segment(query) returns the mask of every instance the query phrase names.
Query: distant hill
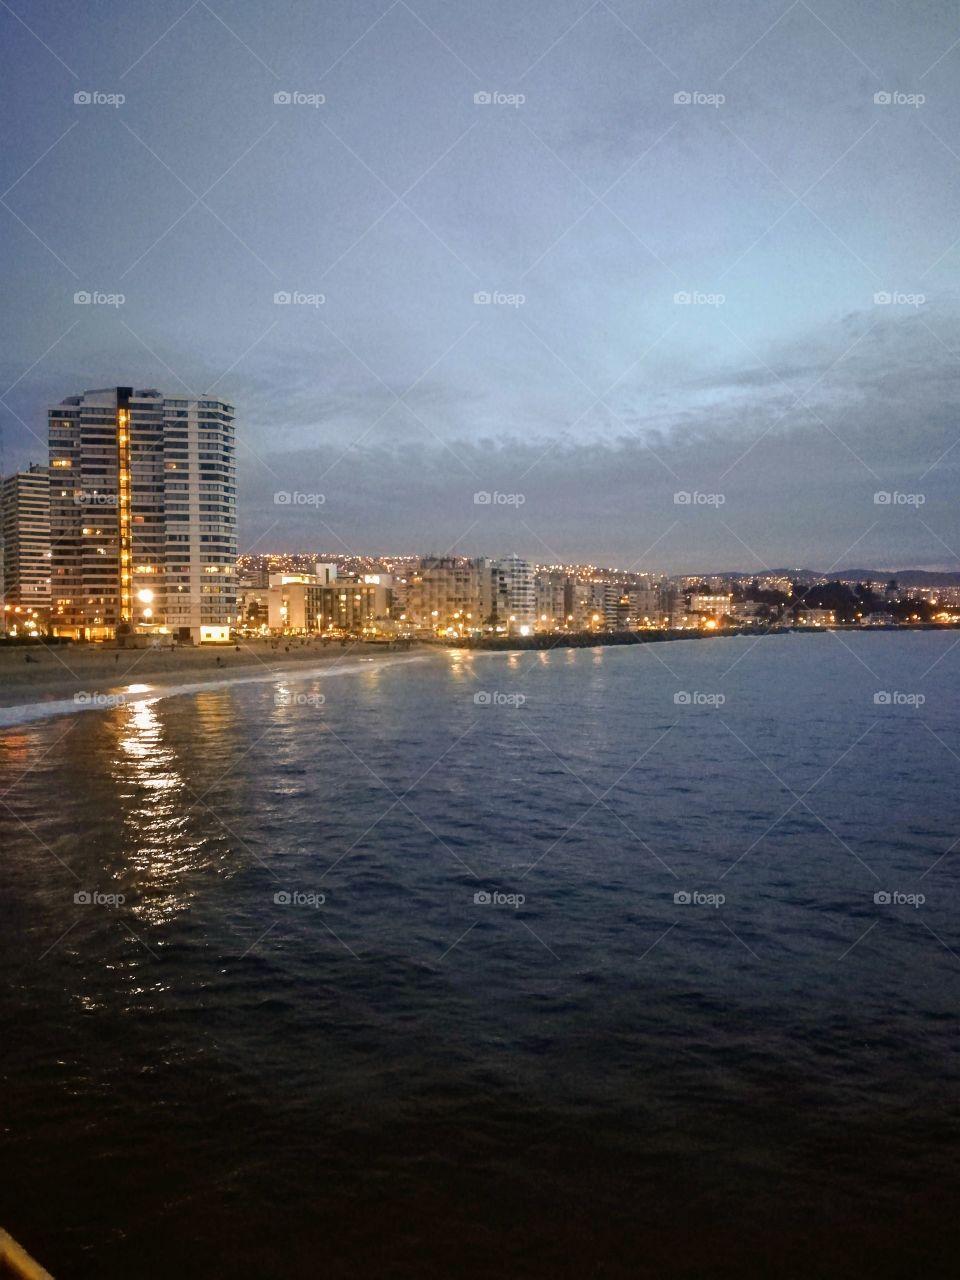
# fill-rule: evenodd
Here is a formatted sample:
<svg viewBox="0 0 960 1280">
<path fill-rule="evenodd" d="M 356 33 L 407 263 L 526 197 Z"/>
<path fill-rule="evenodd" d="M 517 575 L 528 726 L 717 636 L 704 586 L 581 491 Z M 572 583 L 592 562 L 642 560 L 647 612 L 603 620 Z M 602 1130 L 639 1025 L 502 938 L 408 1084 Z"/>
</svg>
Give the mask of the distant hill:
<svg viewBox="0 0 960 1280">
<path fill-rule="evenodd" d="M 895 579 L 900 587 L 931 587 L 960 586 L 960 572 L 938 572 L 915 569 L 895 570 L 861 568 L 833 569 L 828 572 L 793 568 L 779 568 L 745 573 L 739 572 L 709 576 L 725 576 L 750 581 L 755 577 L 768 576 L 780 576 L 804 583 L 810 583 L 827 579 L 848 582 L 878 581 Z"/>
</svg>

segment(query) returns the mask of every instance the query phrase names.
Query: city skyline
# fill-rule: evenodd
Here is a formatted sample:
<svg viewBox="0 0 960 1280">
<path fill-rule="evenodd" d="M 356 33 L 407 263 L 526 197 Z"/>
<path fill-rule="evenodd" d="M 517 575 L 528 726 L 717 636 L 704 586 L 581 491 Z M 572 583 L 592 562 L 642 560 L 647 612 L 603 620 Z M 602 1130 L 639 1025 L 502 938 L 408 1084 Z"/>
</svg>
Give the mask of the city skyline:
<svg viewBox="0 0 960 1280">
<path fill-rule="evenodd" d="M 477 554 L 493 539 L 543 558 L 628 563 L 653 548 L 667 572 L 696 570 L 709 542 L 717 569 L 748 558 L 771 565 L 864 563 L 944 569 L 958 565 L 957 285 L 958 104 L 949 90 L 959 54 L 949 6 L 928 5 L 923 26 L 893 4 L 780 5 L 754 0 L 732 13 L 561 0 L 527 11 L 497 0 L 471 15 L 433 1 L 323 9 L 305 26 L 297 5 L 158 6 L 140 22 L 111 0 L 94 20 L 38 0 L 28 13 L 0 12 L 9 62 L 6 86 L 19 134 L 3 159 L 3 209 L 11 249 L 0 392 L 4 472 L 35 457 L 44 406 L 74 387 L 127 382 L 238 402 L 239 543 L 457 546 Z M 322 506 L 279 509 L 273 495 L 300 487 L 325 497 Z M 522 507 L 477 509 L 476 491 L 523 495 Z M 677 508 L 677 491 L 723 497 L 722 506 Z M 877 508 L 876 492 L 900 492 L 923 504 Z"/>
</svg>

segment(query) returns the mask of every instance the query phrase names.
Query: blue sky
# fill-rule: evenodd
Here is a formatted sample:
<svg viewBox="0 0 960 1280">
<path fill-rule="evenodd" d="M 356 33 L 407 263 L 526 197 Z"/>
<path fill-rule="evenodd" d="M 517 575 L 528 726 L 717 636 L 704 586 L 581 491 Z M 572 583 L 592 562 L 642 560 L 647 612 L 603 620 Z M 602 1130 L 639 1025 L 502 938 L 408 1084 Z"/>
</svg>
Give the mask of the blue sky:
<svg viewBox="0 0 960 1280">
<path fill-rule="evenodd" d="M 960 568 L 957 287 L 960 262 L 960 15 L 947 3 L 663 3 L 507 0 L 254 4 L 247 0 L 73 6 L 17 0 L 0 9 L 6 144 L 0 159 L 5 295 L 0 370 L 4 468 L 43 455 L 46 404 L 85 387 L 129 383 L 181 393 L 213 390 L 238 405 L 242 548 L 258 550 L 522 552 L 541 560 L 585 559 L 673 571 L 794 565 Z M 282 491 L 323 494 L 322 503 L 276 504 Z M 475 492 L 521 495 L 523 502 L 475 504 Z M 75 304 L 81 290 L 125 300 Z M 277 293 L 314 299 L 277 304 Z"/>
</svg>

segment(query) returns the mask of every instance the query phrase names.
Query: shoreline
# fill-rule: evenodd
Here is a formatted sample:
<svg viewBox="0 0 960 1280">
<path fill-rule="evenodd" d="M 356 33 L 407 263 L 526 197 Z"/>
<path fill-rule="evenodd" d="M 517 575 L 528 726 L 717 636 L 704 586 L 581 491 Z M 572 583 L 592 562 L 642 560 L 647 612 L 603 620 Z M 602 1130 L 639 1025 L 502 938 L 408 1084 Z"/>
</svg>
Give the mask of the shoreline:
<svg viewBox="0 0 960 1280">
<path fill-rule="evenodd" d="M 381 644 L 357 642 L 344 646 L 295 640 L 275 647 L 270 641 L 241 642 L 239 652 L 232 646 L 213 650 L 193 648 L 167 650 L 31 645 L 28 650 L 18 646 L 0 650 L 0 712 L 39 708 L 87 693 L 91 698 L 113 696 L 148 682 L 153 693 L 184 685 L 200 688 L 244 680 L 266 680 L 302 671 L 305 676 L 322 667 L 323 674 L 359 661 L 375 662 L 388 658 L 425 656 L 430 648 L 418 645 L 394 651 Z"/>
<path fill-rule="evenodd" d="M 960 631 L 960 625 L 953 623 L 906 623 L 888 627 L 866 627 L 855 624 L 832 624 L 828 626 L 808 626 L 784 625 L 729 627 L 712 630 L 682 629 L 652 629 L 639 631 L 609 632 L 548 633 L 522 637 L 491 637 L 478 640 L 461 639 L 437 642 L 445 649 L 462 649 L 472 652 L 547 651 L 557 648 L 582 648 L 627 646 L 655 643 L 740 637 L 760 637 L 791 634 L 824 634 L 831 632 L 866 634 L 891 634 L 907 631 Z"/>
</svg>

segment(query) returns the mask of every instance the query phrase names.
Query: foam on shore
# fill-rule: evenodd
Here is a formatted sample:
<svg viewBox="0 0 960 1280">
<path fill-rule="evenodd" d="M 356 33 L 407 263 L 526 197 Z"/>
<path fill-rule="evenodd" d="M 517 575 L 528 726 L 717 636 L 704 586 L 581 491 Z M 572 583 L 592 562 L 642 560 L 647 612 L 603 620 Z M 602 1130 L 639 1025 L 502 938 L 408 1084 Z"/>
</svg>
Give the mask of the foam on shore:
<svg viewBox="0 0 960 1280">
<path fill-rule="evenodd" d="M 375 668 L 428 661 L 427 655 L 368 657 L 341 664 L 330 662 L 314 667 L 292 665 L 265 672 L 227 676 L 221 679 L 175 684 L 151 684 L 147 681 L 122 685 L 114 685 L 102 691 L 88 691 L 68 697 L 0 707 L 0 730 L 39 720 L 88 711 L 108 711 L 177 696 L 185 696 L 245 683 L 291 683 L 336 675 L 361 674 L 370 670 L 373 663 Z"/>
</svg>

